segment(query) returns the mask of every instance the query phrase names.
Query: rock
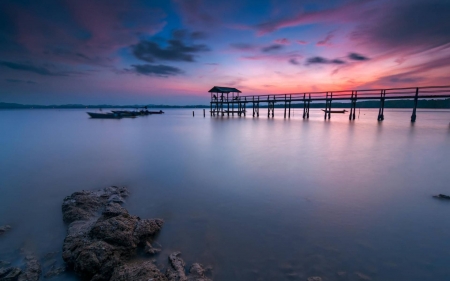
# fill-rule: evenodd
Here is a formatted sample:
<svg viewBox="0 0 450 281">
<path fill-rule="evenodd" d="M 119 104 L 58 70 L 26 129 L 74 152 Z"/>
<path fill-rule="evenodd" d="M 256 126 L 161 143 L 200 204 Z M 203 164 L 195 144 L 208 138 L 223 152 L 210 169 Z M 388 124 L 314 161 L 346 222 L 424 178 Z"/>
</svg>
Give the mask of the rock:
<svg viewBox="0 0 450 281">
<path fill-rule="evenodd" d="M 151 261 L 144 261 L 146 262 L 141 262 L 124 265 L 120 266 L 115 269 L 110 281 L 126 281 L 130 280 L 137 281 L 146 281 L 150 280 L 157 281 L 168 281 L 167 277 L 163 274 L 160 271 Z"/>
<path fill-rule="evenodd" d="M 106 206 L 108 202 L 123 202 L 124 198 L 128 196 L 128 192 L 126 188 L 113 186 L 114 187 L 108 187 L 98 191 L 86 191 L 76 192 L 64 199 L 62 207 L 64 221 L 69 223 L 78 220 L 87 220 L 98 215 L 99 212 Z"/>
<path fill-rule="evenodd" d="M 45 274 L 44 276 L 45 278 L 49 278 L 57 276 L 65 272 L 66 270 L 66 268 L 62 266 L 63 267 L 58 267 L 52 266 Z"/>
<path fill-rule="evenodd" d="M 450 196 L 442 194 L 437 194 L 439 195 L 434 195 L 433 197 L 441 199 L 445 199 L 450 200 Z"/>
<path fill-rule="evenodd" d="M 110 187 L 96 192 L 90 191 L 76 192 L 64 199 L 63 206 L 64 221 L 71 222 L 63 246 L 63 259 L 70 268 L 86 279 L 97 280 L 109 280 L 117 267 L 124 266 L 128 259 L 134 255 L 139 246 L 145 246 L 147 241 L 151 245 L 152 240 L 162 227 L 163 223 L 162 219 L 140 219 L 139 217 L 130 215 L 127 210 L 119 204 L 128 194 L 126 188 Z"/>
<path fill-rule="evenodd" d="M 189 271 L 189 275 L 186 275 L 185 270 L 185 262 L 179 257 L 181 253 L 179 252 L 175 252 L 169 255 L 169 262 L 171 266 L 166 270 L 166 275 L 169 281 L 211 281 L 209 278 L 205 277 L 205 270 L 199 263 L 195 263 L 190 267 Z"/>
<path fill-rule="evenodd" d="M 150 280 L 157 281 L 210 281 L 205 275 L 205 270 L 201 265 L 196 263 L 191 266 L 187 275 L 184 262 L 179 256 L 179 252 L 174 253 L 169 256 L 170 265 L 164 275 L 152 261 L 130 261 L 135 256 L 139 247 L 144 247 L 144 251 L 149 254 L 155 254 L 160 252 L 161 248 L 156 248 L 151 244 L 160 245 L 153 241 L 163 225 L 163 219 L 143 219 L 129 214 L 127 210 L 120 205 L 128 194 L 126 188 L 110 187 L 98 191 L 88 191 L 76 192 L 64 199 L 62 208 L 64 220 L 70 223 L 63 245 L 63 259 L 67 265 L 68 269 L 72 269 L 84 279 L 94 281 L 114 281 L 127 280 L 146 281 Z M 54 276 L 63 272 L 65 268 L 55 268 L 54 263 L 45 276 Z"/>
<path fill-rule="evenodd" d="M 203 266 L 197 263 L 194 263 L 189 270 L 189 273 L 188 280 L 193 281 L 210 281 L 212 280 L 204 276 L 206 271 L 203 267 Z"/>
<path fill-rule="evenodd" d="M 130 216 L 129 214 L 120 214 L 113 217 L 107 217 L 101 216 L 93 226 L 90 232 L 91 237 L 105 241 L 113 245 L 122 246 L 130 248 L 136 248 L 139 241 L 137 237 L 133 235 L 138 222 L 138 218 L 134 216 Z"/>
<path fill-rule="evenodd" d="M 42 270 L 41 272 L 41 267 L 38 261 L 35 256 L 29 255 L 25 258 L 26 262 L 26 267 L 25 271 L 21 273 L 18 279 L 18 281 L 38 281 L 40 277 Z"/>
<path fill-rule="evenodd" d="M 17 280 L 17 279 L 21 273 L 21 269 L 16 267 L 9 267 L 5 268 L 1 268 L 0 271 L 0 281 L 10 281 Z"/>
<path fill-rule="evenodd" d="M 317 276 L 313 276 L 315 277 L 309 277 L 308 276 L 307 281 L 322 281 L 322 278 Z"/>
<path fill-rule="evenodd" d="M 182 253 L 178 252 L 173 253 L 169 255 L 169 260 L 171 267 L 167 268 L 166 275 L 170 281 L 186 281 L 187 279 L 185 272 L 185 261 L 178 256 Z"/>
<path fill-rule="evenodd" d="M 11 230 L 11 226 L 9 225 L 3 225 L 5 226 L 0 226 L 0 235 L 2 235 L 8 231 Z"/>
<path fill-rule="evenodd" d="M 154 248 L 151 243 L 147 241 L 145 245 L 144 252 L 148 254 L 153 255 L 158 253 L 161 252 L 162 249 L 160 248 Z"/>
</svg>

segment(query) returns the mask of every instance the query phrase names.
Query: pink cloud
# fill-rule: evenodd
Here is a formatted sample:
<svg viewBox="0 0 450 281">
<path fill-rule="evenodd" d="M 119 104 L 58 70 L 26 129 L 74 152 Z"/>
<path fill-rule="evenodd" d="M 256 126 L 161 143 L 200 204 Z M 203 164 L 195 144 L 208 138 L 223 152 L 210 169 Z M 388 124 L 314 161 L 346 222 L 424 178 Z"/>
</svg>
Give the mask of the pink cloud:
<svg viewBox="0 0 450 281">
<path fill-rule="evenodd" d="M 309 43 L 308 42 L 303 40 L 296 40 L 297 43 L 301 45 L 305 45 Z"/>
<path fill-rule="evenodd" d="M 286 38 L 282 38 L 274 40 L 275 43 L 285 45 L 290 45 L 290 41 Z"/>
<path fill-rule="evenodd" d="M 358 16 L 356 16 L 360 14 L 366 9 L 363 9 L 366 4 L 373 1 L 369 0 L 363 0 L 359 1 L 352 1 L 340 7 L 311 12 L 302 12 L 292 17 L 262 23 L 256 26 L 256 28 L 258 35 L 263 35 L 267 33 L 273 32 L 279 29 L 283 28 L 296 26 L 300 25 L 316 23 L 333 22 L 344 22 L 353 21 L 357 20 Z"/>
<path fill-rule="evenodd" d="M 330 42 L 331 40 L 334 36 L 334 31 L 330 32 L 329 32 L 325 38 L 317 42 L 316 46 L 331 46 L 332 44 Z"/>
</svg>

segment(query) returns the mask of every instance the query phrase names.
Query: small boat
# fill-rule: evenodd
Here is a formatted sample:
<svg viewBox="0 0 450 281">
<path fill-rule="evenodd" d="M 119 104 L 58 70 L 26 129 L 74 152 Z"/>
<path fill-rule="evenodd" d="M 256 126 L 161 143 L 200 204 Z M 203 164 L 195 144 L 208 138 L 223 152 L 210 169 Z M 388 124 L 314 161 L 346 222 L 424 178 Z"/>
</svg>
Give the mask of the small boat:
<svg viewBox="0 0 450 281">
<path fill-rule="evenodd" d="M 348 111 L 344 109 L 345 110 L 326 110 L 322 109 L 322 111 L 324 111 L 326 113 L 344 113 L 348 112 Z"/>
<path fill-rule="evenodd" d="M 158 111 L 148 111 L 147 109 L 146 113 L 149 114 L 164 114 L 164 112 L 162 110 Z"/>
<path fill-rule="evenodd" d="M 115 113 L 99 113 L 87 112 L 87 113 L 91 118 L 106 119 L 119 119 L 123 117 L 119 114 Z"/>
<path fill-rule="evenodd" d="M 139 115 L 140 115 L 140 113 L 136 111 L 112 111 L 113 113 L 121 115 L 123 117 L 135 117 Z"/>
<path fill-rule="evenodd" d="M 450 196 L 442 194 L 440 194 L 432 196 L 435 198 L 444 199 L 450 200 Z"/>
</svg>

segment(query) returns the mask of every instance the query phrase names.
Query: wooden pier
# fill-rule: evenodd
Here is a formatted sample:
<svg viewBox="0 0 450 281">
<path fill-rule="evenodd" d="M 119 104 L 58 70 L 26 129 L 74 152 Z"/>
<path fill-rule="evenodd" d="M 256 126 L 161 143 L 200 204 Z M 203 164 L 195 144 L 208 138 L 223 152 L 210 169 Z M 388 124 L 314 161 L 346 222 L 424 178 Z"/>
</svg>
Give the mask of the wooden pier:
<svg viewBox="0 0 450 281">
<path fill-rule="evenodd" d="M 290 118 L 292 103 L 301 103 L 303 106 L 303 119 L 309 119 L 310 106 L 312 102 L 325 102 L 324 119 L 330 119 L 333 112 L 332 107 L 332 102 L 336 101 L 340 102 L 345 101 L 350 101 L 350 107 L 349 120 L 355 120 L 356 105 L 358 101 L 379 100 L 379 111 L 377 121 L 384 121 L 385 100 L 413 100 L 413 105 L 411 118 L 411 122 L 415 122 L 417 117 L 416 112 L 418 100 L 423 99 L 439 99 L 450 98 L 450 86 L 439 86 L 399 88 L 356 90 L 298 93 L 262 95 L 239 95 L 243 92 L 235 88 L 214 86 L 208 93 L 211 93 L 210 110 L 211 116 L 234 116 L 234 112 L 239 116 L 245 116 L 247 107 L 248 109 L 251 105 L 253 117 L 259 117 L 261 104 L 267 104 L 267 118 L 274 117 L 275 103 L 284 104 L 284 118 Z"/>
</svg>

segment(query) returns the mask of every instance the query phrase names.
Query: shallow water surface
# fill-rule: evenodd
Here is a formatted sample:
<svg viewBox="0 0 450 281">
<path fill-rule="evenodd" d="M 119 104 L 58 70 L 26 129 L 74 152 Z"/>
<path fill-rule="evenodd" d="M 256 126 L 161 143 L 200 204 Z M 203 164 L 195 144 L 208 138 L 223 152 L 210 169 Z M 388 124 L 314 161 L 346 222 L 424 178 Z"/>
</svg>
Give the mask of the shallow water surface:
<svg viewBox="0 0 450 281">
<path fill-rule="evenodd" d="M 131 192 L 125 207 L 133 214 L 146 218 L 163 217 L 165 224 L 157 240 L 164 247 L 157 259 L 164 264 L 170 251 L 180 250 L 187 264 L 197 261 L 214 269 L 212 275 L 215 280 L 303 280 L 310 276 L 320 276 L 325 280 L 359 280 L 363 275 L 375 280 L 449 280 L 450 202 L 431 198 L 434 193 L 450 194 L 450 111 L 419 110 L 416 124 L 409 123 L 410 110 L 385 110 L 385 122 L 376 122 L 377 110 L 362 110 L 355 122 L 350 122 L 347 115 L 333 114 L 331 121 L 324 121 L 321 111 L 312 109 L 309 121 L 301 119 L 301 109 L 296 109 L 292 118 L 284 119 L 282 110 L 277 110 L 275 118 L 259 117 L 203 117 L 199 108 L 193 118 L 191 110 L 166 110 L 166 114 L 119 120 L 90 120 L 83 110 L 0 110 L 0 225 L 11 224 L 14 230 L 0 237 L 0 259 L 6 259 L 22 248 L 43 255 L 49 252 L 60 251 L 66 228 L 62 221 L 61 204 L 65 196 L 82 189 L 97 189 L 111 185 L 127 185 Z M 74 276 L 64 275 L 52 280 L 73 280 Z"/>
</svg>

